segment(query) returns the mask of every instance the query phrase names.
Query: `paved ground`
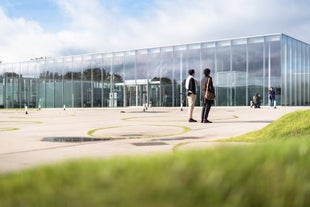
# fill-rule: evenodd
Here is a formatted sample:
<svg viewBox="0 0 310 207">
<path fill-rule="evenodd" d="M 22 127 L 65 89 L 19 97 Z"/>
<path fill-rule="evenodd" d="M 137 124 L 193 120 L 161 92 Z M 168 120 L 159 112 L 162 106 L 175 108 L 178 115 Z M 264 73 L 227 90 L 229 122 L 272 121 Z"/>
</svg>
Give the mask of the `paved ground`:
<svg viewBox="0 0 310 207">
<path fill-rule="evenodd" d="M 185 150 L 191 148 L 213 146 L 214 142 L 206 142 L 220 138 L 226 138 L 242 134 L 262 128 L 283 115 L 296 110 L 310 109 L 310 107 L 279 107 L 275 109 L 267 107 L 259 109 L 252 109 L 248 107 L 212 107 L 210 115 L 211 124 L 193 123 L 187 123 L 187 107 L 182 111 L 178 108 L 151 108 L 144 112 L 139 108 L 101 109 L 55 109 L 29 110 L 27 116 L 24 110 L 0 110 L 0 172 L 8 172 L 38 165 L 57 162 L 69 159 L 85 157 L 109 157 L 117 155 L 125 155 L 146 154 L 162 152 L 172 152 L 177 145 L 179 150 Z M 108 139 L 103 141 L 73 143 L 69 142 L 50 142 L 41 140 L 48 137 L 92 137 Z M 196 106 L 194 118 L 199 120 L 201 108 Z"/>
</svg>

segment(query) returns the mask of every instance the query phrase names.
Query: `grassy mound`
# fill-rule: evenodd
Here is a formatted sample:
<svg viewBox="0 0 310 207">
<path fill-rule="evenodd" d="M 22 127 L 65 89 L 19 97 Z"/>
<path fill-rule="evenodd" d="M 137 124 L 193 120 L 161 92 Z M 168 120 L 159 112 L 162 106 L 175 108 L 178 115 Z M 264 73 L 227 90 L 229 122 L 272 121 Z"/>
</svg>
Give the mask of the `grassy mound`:
<svg viewBox="0 0 310 207">
<path fill-rule="evenodd" d="M 310 110 L 306 110 L 304 111 L 298 111 L 290 113 L 285 115 L 279 119 L 273 122 L 264 128 L 260 130 L 248 133 L 240 136 L 234 137 L 220 141 L 230 142 L 234 141 L 239 142 L 256 142 L 277 141 L 282 140 L 295 139 L 310 138 Z"/>
<path fill-rule="evenodd" d="M 110 160 L 81 160 L 19 172 L 19 173 L 0 176 L 0 202 L 2 207 L 11 206 L 43 206 L 47 207 L 64 206 L 124 206 L 128 207 L 167 206 L 227 206 L 232 207 L 279 206 L 283 207 L 310 206 L 310 170 L 309 166 L 310 160 L 310 143 L 305 141 L 297 142 L 289 142 L 271 143 L 262 145 L 246 147 L 232 147 L 190 152 L 179 153 L 175 155 L 166 155 L 147 157 L 115 158 Z"/>
<path fill-rule="evenodd" d="M 305 138 L 309 132 L 309 111 L 302 111 L 289 114 L 271 124 L 262 131 L 265 135 L 257 139 L 287 140 L 283 141 L 266 142 L 262 144 L 247 146 L 226 147 L 220 148 L 181 152 L 174 154 L 161 155 L 142 157 L 124 157 L 105 160 L 84 159 L 50 166 L 46 166 L 14 173 L 0 175 L 0 207 L 15 206 L 33 207 L 38 206 L 50 207 L 61 206 L 88 206 L 95 207 L 99 206 L 154 207 L 176 206 L 181 207 L 197 206 L 258 207 L 271 207 L 278 206 L 285 207 L 310 206 L 310 147 L 310 140 L 297 138 Z"/>
</svg>

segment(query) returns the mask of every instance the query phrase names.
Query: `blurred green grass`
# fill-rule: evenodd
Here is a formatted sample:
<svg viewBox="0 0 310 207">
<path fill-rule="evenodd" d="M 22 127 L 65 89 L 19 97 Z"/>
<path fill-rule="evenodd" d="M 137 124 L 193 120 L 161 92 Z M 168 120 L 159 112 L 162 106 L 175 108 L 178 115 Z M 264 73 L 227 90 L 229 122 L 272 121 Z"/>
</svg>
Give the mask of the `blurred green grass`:
<svg viewBox="0 0 310 207">
<path fill-rule="evenodd" d="M 98 206 L 155 207 L 177 206 L 182 207 L 196 206 L 253 207 L 272 207 L 279 206 L 283 207 L 310 206 L 310 170 L 309 165 L 310 161 L 309 118 L 309 111 L 299 111 L 287 115 L 272 123 L 262 130 L 245 135 L 241 142 L 250 135 L 250 141 L 259 143 L 254 145 L 246 146 L 223 147 L 191 151 L 178 152 L 174 154 L 162 154 L 146 156 L 116 157 L 108 160 L 94 159 L 85 159 L 73 161 L 0 175 L 0 207 L 17 206 L 33 207 L 38 206 L 90 206 L 94 207 Z"/>
<path fill-rule="evenodd" d="M 300 111 L 296 111 L 285 115 L 277 120 L 276 120 L 264 128 L 260 130 L 252 132 L 239 136 L 221 140 L 227 142 L 258 142 L 279 141 L 297 139 L 310 138 L 310 110 L 304 110 Z"/>
</svg>

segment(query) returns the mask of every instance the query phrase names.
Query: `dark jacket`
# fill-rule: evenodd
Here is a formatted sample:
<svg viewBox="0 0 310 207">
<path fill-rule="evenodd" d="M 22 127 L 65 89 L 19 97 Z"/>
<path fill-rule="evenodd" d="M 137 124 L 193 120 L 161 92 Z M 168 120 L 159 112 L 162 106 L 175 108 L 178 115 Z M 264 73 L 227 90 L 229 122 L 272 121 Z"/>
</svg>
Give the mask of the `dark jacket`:
<svg viewBox="0 0 310 207">
<path fill-rule="evenodd" d="M 270 90 L 268 91 L 269 95 L 269 99 L 271 100 L 275 100 L 275 91 L 274 90 Z"/>
<path fill-rule="evenodd" d="M 201 83 L 201 99 L 204 101 L 205 98 L 204 98 L 206 90 L 206 86 L 207 84 L 208 78 L 210 78 L 208 91 L 214 93 L 215 95 L 215 90 L 213 84 L 212 77 L 210 76 L 208 77 L 206 76 L 202 78 Z"/>
</svg>

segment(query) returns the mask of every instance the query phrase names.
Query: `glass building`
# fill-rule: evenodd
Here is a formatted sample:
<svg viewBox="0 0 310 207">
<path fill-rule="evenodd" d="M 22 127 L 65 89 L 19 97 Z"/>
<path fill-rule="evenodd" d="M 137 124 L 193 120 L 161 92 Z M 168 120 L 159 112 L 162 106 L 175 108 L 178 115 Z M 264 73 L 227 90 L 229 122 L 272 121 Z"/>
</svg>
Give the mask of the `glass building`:
<svg viewBox="0 0 310 207">
<path fill-rule="evenodd" d="M 156 107 L 178 107 L 182 104 L 186 105 L 186 100 L 184 84 L 188 74 L 188 70 L 192 68 L 196 70 L 196 76 L 199 91 L 203 68 L 210 68 L 216 90 L 216 106 L 249 106 L 251 97 L 257 92 L 261 93 L 262 105 L 268 105 L 268 90 L 271 86 L 275 89 L 277 105 L 288 106 L 310 105 L 310 45 L 283 34 L 273 34 L 271 35 L 248 37 L 160 47 L 125 51 L 89 54 L 40 59 L 22 62 L 0 64 L 0 108 L 7 108 L 40 107 L 44 108 L 69 107 L 118 107 L 141 106 L 146 103 Z M 200 94 L 198 94 L 196 105 L 200 105 Z"/>
</svg>

